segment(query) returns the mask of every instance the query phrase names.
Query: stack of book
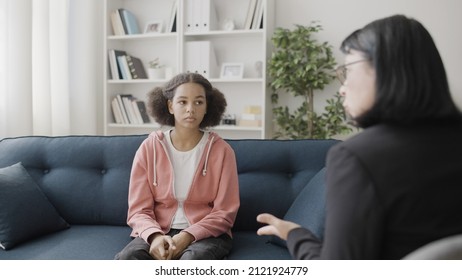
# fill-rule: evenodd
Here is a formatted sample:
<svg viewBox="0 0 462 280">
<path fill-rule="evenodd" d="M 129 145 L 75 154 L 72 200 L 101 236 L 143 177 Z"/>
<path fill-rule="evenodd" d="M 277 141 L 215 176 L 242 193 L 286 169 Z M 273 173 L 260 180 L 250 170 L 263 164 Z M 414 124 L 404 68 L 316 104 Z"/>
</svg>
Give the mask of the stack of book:
<svg viewBox="0 0 462 280">
<path fill-rule="evenodd" d="M 136 17 L 134 14 L 126 9 L 121 8 L 116 10 L 112 11 L 110 16 L 113 30 L 113 34 L 118 36 L 138 34 L 141 33 L 138 24 Z"/>
<path fill-rule="evenodd" d="M 239 122 L 239 126 L 256 127 L 261 127 L 262 125 L 262 114 L 261 107 L 259 106 L 246 106 L 243 113 L 241 114 L 241 118 Z"/>
<path fill-rule="evenodd" d="M 127 52 L 120 50 L 110 49 L 108 54 L 110 74 L 110 78 L 116 80 L 125 79 L 129 80 L 134 79 L 146 79 L 148 78 L 142 61 L 138 58 L 127 54 Z"/>
<path fill-rule="evenodd" d="M 249 6 L 246 18 L 244 25 L 244 29 L 259 29 L 263 27 L 263 21 L 264 1 L 262 0 L 250 0 Z"/>
<path fill-rule="evenodd" d="M 142 124 L 151 123 L 151 119 L 148 114 L 145 102 L 137 99 L 130 94 L 119 94 L 112 99 L 111 105 L 114 121 L 118 124 Z"/>
</svg>

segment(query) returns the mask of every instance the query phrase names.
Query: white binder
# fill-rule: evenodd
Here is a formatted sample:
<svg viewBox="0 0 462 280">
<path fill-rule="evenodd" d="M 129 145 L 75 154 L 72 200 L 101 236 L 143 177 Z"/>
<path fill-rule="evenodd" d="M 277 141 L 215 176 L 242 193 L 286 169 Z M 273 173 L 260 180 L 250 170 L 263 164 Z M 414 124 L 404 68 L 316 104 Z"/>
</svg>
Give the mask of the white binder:
<svg viewBox="0 0 462 280">
<path fill-rule="evenodd" d="M 216 11 L 212 0 L 186 0 L 185 3 L 185 18 L 184 29 L 186 33 L 191 33 L 206 32 L 217 29 L 218 21 Z"/>
<path fill-rule="evenodd" d="M 212 43 L 209 41 L 193 41 L 185 43 L 185 71 L 187 72 L 198 73 L 202 75 L 207 78 L 210 78 L 217 75 L 218 71 L 218 66 L 215 53 L 213 47 Z"/>
<path fill-rule="evenodd" d="M 199 30 L 202 32 L 206 32 L 217 29 L 218 22 L 215 7 L 212 0 L 200 0 L 201 4 L 201 11 L 199 19 Z"/>
</svg>

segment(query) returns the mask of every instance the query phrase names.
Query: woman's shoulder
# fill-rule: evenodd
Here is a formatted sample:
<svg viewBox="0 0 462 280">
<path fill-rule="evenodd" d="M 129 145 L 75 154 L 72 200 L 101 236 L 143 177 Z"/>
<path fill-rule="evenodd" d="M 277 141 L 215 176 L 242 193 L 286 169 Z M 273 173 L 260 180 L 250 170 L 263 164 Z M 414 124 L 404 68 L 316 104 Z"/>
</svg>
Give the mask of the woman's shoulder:
<svg viewBox="0 0 462 280">
<path fill-rule="evenodd" d="M 339 144 L 339 146 L 343 147 L 355 153 L 370 154 L 386 153 L 391 150 L 395 152 L 403 149 L 407 149 L 411 146 L 425 148 L 426 146 L 430 147 L 437 143 L 441 143 L 443 139 L 460 139 L 462 142 L 462 127 L 458 124 L 428 124 L 404 126 L 385 124 L 376 125 L 368 128 Z"/>
</svg>

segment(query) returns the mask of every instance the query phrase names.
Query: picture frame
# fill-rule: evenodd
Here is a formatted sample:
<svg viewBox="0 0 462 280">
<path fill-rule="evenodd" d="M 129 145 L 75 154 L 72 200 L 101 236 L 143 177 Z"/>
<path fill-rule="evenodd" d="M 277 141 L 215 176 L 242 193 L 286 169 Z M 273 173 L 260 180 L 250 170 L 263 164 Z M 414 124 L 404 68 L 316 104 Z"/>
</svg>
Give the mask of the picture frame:
<svg viewBox="0 0 462 280">
<path fill-rule="evenodd" d="M 146 23 L 144 33 L 162 33 L 163 31 L 163 21 L 161 20 L 153 20 L 151 21 Z"/>
<path fill-rule="evenodd" d="M 244 70 L 244 64 L 242 63 L 223 63 L 221 69 L 220 74 L 220 78 L 225 79 L 241 79 L 243 78 Z"/>
</svg>

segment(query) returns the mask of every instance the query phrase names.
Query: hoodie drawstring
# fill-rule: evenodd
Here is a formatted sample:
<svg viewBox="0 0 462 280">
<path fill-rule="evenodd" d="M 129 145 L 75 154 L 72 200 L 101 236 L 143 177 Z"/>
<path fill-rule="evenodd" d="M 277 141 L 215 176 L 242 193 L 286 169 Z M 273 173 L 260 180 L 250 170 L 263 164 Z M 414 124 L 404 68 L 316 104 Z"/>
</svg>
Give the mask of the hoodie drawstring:
<svg viewBox="0 0 462 280">
<path fill-rule="evenodd" d="M 157 174 L 156 169 L 157 171 L 156 162 L 156 148 L 154 143 L 153 155 L 154 161 L 154 168 L 152 169 L 154 169 L 153 173 L 154 171 L 153 178 L 153 186 L 156 187 L 157 187 L 158 183 L 157 185 Z"/>
<path fill-rule="evenodd" d="M 215 137 L 214 135 L 211 139 L 211 140 L 208 147 L 204 166 L 202 173 L 203 176 L 206 176 L 207 170 L 208 161 L 209 157 L 212 144 Z"/>
</svg>

